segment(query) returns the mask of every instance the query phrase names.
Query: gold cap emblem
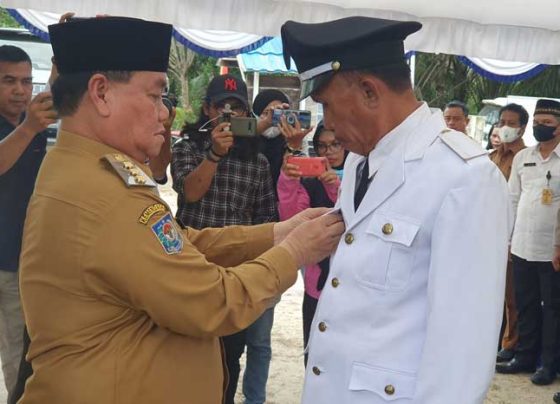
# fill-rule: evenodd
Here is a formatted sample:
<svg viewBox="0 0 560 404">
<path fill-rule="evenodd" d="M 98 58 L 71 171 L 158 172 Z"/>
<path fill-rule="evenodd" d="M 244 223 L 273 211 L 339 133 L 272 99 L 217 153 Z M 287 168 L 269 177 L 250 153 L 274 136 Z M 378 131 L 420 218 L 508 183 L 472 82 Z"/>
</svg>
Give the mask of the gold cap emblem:
<svg viewBox="0 0 560 404">
<path fill-rule="evenodd" d="M 331 65 L 333 71 L 338 71 L 340 69 L 341 65 L 339 61 L 333 61 Z"/>
</svg>

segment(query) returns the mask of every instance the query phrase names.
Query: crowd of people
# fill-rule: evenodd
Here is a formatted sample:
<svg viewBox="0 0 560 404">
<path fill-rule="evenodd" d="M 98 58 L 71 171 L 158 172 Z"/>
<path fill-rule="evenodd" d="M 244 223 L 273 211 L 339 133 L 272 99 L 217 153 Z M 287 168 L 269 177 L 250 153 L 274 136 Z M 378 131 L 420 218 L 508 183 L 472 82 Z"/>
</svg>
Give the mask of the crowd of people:
<svg viewBox="0 0 560 404">
<path fill-rule="evenodd" d="M 494 373 L 534 372 L 530 380 L 539 386 L 554 382 L 560 361 L 560 102 L 539 100 L 532 119 L 536 146 L 526 148 L 522 139 L 530 114 L 519 104 L 505 105 L 489 135 L 489 153 L 466 135 L 469 110 L 461 101 L 450 101 L 441 114 L 414 97 L 402 41 L 422 26 L 418 23 L 354 17 L 318 24 L 285 23 L 281 31 L 287 65 L 293 57 L 300 74 L 302 95 L 323 104 L 324 118 L 313 128 L 283 117 L 275 123 L 274 110 L 288 110 L 296 101 L 277 89 L 264 89 L 250 102 L 246 85 L 237 75 L 215 76 L 207 86 L 198 121 L 184 125 L 179 140 L 172 145 L 171 130 L 176 111 L 163 103 L 171 35 L 170 25 L 126 18 L 106 17 L 72 21 L 70 12 L 49 28 L 54 54 L 51 89 L 32 98 L 31 59 L 21 48 L 0 46 L 0 359 L 10 403 L 233 403 L 240 376 L 240 357 L 247 352 L 242 388 L 245 404 L 265 403 L 275 306 L 301 270 L 304 278 L 302 339 L 305 350 L 303 403 L 379 403 L 392 400 L 422 404 L 481 403 Z M 307 157 L 307 137 L 312 137 L 312 153 L 324 166 L 319 174 L 306 175 L 296 158 Z M 167 180 L 168 167 L 177 197 L 178 212 L 172 212 L 156 189 Z M 230 118 L 256 117 L 255 137 L 235 135 Z M 60 119 L 56 146 L 47 154 L 45 129 Z"/>
</svg>

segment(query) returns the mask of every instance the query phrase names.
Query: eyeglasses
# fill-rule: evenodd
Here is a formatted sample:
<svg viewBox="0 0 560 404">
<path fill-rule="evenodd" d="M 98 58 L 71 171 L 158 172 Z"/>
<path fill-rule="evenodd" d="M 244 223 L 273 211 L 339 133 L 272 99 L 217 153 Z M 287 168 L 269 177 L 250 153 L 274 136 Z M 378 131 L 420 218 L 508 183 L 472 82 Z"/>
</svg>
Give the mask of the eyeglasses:
<svg viewBox="0 0 560 404">
<path fill-rule="evenodd" d="M 329 149 L 334 152 L 337 152 L 341 150 L 342 146 L 339 142 L 334 142 L 330 144 L 319 143 L 317 146 L 317 151 L 322 154 L 327 152 Z"/>
<path fill-rule="evenodd" d="M 247 109 L 244 104 L 235 102 L 219 102 L 215 104 L 214 103 L 214 108 L 220 112 L 221 114 L 226 108 L 226 104 L 229 104 L 231 111 L 237 114 L 238 115 L 244 115 L 247 111 Z"/>
</svg>

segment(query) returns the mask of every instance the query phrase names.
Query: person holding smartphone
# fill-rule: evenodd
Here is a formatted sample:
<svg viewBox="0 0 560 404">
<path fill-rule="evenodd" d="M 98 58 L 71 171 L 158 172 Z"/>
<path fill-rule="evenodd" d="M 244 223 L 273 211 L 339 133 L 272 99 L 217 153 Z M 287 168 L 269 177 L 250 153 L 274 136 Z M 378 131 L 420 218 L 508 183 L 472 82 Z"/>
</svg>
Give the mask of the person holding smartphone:
<svg viewBox="0 0 560 404">
<path fill-rule="evenodd" d="M 337 170 L 341 172 L 347 153 L 342 146 L 335 138 L 334 132 L 325 129 L 322 123 L 319 123 L 313 137 L 313 146 L 317 155 L 327 159 L 329 169 L 318 177 L 303 177 L 297 165 L 288 163 L 288 158 L 291 154 L 285 155 L 285 162 L 278 180 L 277 188 L 279 200 L 278 207 L 281 220 L 287 219 L 310 207 L 333 207 L 337 198 L 340 182 Z M 321 291 L 328 276 L 329 268 L 329 257 L 320 262 L 306 267 L 304 273 L 304 296 L 302 305 L 303 323 L 303 332 L 304 348 L 307 347 L 311 325 Z M 281 124 L 282 131 L 286 137 L 291 137 L 287 131 L 297 129 Z M 304 363 L 307 364 L 307 354 L 305 354 Z"/>
</svg>

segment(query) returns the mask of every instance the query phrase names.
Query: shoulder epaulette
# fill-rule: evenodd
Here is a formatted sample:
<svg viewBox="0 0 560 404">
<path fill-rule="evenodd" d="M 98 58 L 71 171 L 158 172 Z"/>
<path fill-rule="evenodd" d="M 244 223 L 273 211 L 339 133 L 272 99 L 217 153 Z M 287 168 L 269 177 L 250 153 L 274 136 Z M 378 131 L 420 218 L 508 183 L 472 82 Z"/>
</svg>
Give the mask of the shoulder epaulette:
<svg viewBox="0 0 560 404">
<path fill-rule="evenodd" d="M 487 153 L 477 142 L 464 133 L 448 129 L 444 129 L 439 135 L 440 139 L 461 158 L 466 161 L 479 156 L 486 155 Z"/>
<path fill-rule="evenodd" d="M 108 154 L 102 157 L 102 159 L 106 160 L 109 164 L 125 183 L 127 187 L 134 187 L 138 186 L 143 187 L 156 187 L 156 183 L 139 167 L 124 155 L 114 153 L 116 154 Z"/>
</svg>

